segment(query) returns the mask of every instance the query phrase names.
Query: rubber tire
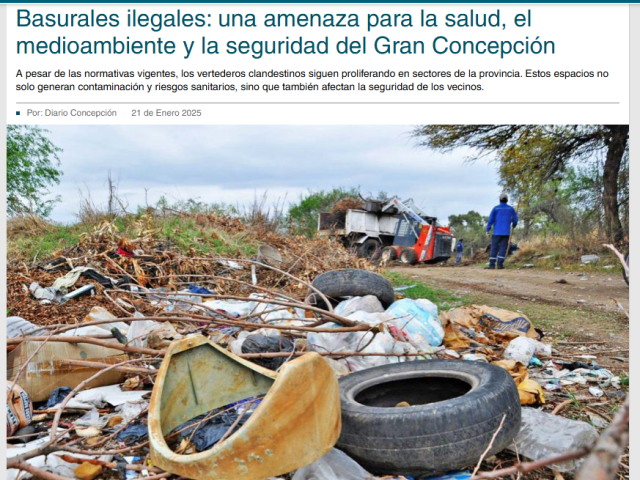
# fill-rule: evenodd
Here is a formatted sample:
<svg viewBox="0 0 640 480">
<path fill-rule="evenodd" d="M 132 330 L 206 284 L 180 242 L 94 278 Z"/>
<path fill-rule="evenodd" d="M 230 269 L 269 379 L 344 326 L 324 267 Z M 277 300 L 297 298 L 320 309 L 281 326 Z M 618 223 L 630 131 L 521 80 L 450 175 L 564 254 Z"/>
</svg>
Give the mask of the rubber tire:
<svg viewBox="0 0 640 480">
<path fill-rule="evenodd" d="M 627 275 L 626 271 L 623 266 L 623 273 L 622 271 L 623 278 L 625 281 L 628 286 L 629 284 L 629 278 Z M 625 258 L 625 261 L 628 267 L 630 267 L 629 260 L 629 254 L 628 252 Z"/>
<path fill-rule="evenodd" d="M 520 430 L 521 420 L 521 409 L 518 391 L 514 381 L 506 370 L 486 363 L 457 360 L 428 360 L 394 363 L 360 371 L 342 378 L 339 382 L 342 414 L 342 430 L 337 446 L 370 472 L 379 475 L 403 474 L 418 477 L 437 475 L 466 467 L 473 467 L 489 444 L 504 415 L 505 419 L 487 456 L 495 454 L 510 444 Z M 402 408 L 391 408 L 366 406 L 354 400 L 357 394 L 370 387 L 398 380 L 430 376 L 463 379 L 474 386 L 466 394 L 448 400 Z"/>
<path fill-rule="evenodd" d="M 400 257 L 399 255 L 400 262 L 406 264 L 410 265 L 414 265 L 417 264 L 418 258 L 416 253 L 415 250 L 411 249 L 405 249 L 400 252 Z"/>
<path fill-rule="evenodd" d="M 362 243 L 357 249 L 357 257 L 362 258 L 373 259 L 376 255 L 379 250 L 381 245 L 379 241 L 369 238 Z"/>
<path fill-rule="evenodd" d="M 388 259 L 387 257 L 386 261 L 393 261 L 397 260 L 397 252 L 395 248 L 391 247 L 386 247 L 382 249 L 381 256 L 381 260 L 385 261 L 385 254 L 388 254 Z"/>
<path fill-rule="evenodd" d="M 314 279 L 312 286 L 316 288 L 332 300 L 339 300 L 345 297 L 372 295 L 376 296 L 385 309 L 395 301 L 395 293 L 392 286 L 388 280 L 382 276 L 378 274 L 364 270 L 356 269 L 344 269 L 342 270 L 334 270 L 323 273 Z M 325 304 L 318 299 L 315 302 L 319 308 L 324 308 Z M 317 297 L 312 290 L 309 293 L 310 298 Z"/>
</svg>

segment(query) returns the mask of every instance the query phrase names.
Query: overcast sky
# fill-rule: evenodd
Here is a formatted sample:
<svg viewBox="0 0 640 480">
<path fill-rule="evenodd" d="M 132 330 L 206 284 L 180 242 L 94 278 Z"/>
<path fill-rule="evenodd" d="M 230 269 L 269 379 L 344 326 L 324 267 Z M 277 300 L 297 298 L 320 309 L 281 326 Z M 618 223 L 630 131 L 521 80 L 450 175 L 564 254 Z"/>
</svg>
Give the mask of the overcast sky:
<svg viewBox="0 0 640 480">
<path fill-rule="evenodd" d="M 416 147 L 408 134 L 412 126 L 47 126 L 52 142 L 64 150 L 60 155 L 63 173 L 60 184 L 51 189 L 52 194 L 61 196 L 62 201 L 53 210 L 52 219 L 64 223 L 75 222 L 80 200 L 80 191 L 89 192 L 94 203 L 104 206 L 108 197 L 107 176 L 109 171 L 118 182 L 120 196 L 126 200 L 133 212 L 135 205 L 144 205 L 146 188 L 150 205 L 164 195 L 171 201 L 193 198 L 207 202 L 223 202 L 241 206 L 251 204 L 255 196 L 268 192 L 270 202 L 286 199 L 289 203 L 297 201 L 304 191 L 359 186 L 364 193 L 383 191 L 404 199 L 412 197 L 417 204 L 446 224 L 449 215 L 475 210 L 486 216 L 496 203 L 500 190 L 495 166 L 484 161 L 468 164 L 463 161 L 469 152 L 461 151 L 446 155 Z"/>
</svg>

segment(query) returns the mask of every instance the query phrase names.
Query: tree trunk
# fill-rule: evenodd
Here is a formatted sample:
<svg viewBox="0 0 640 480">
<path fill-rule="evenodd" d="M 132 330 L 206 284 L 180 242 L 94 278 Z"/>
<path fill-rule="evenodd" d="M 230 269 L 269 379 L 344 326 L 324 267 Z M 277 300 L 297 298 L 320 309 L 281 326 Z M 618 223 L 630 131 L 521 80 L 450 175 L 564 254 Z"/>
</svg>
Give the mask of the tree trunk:
<svg viewBox="0 0 640 480">
<path fill-rule="evenodd" d="M 629 125 L 610 125 L 606 127 L 607 135 L 605 142 L 607 149 L 606 157 L 603 174 L 603 200 L 606 234 L 609 241 L 616 244 L 620 243 L 623 239 L 624 234 L 619 215 L 618 192 L 618 177 L 623 158 L 625 153 L 628 140 L 629 129 Z"/>
</svg>

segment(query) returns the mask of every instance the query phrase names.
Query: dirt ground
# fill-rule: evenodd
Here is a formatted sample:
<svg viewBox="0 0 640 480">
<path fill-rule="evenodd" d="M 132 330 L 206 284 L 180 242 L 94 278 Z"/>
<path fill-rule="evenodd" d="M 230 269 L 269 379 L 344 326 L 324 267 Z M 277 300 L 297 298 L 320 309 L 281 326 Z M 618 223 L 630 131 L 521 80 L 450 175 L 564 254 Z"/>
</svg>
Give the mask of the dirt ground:
<svg viewBox="0 0 640 480">
<path fill-rule="evenodd" d="M 449 267 L 418 266 L 392 268 L 404 276 L 417 275 L 443 287 L 453 287 L 517 298 L 523 300 L 537 301 L 549 304 L 597 309 L 601 309 L 612 312 L 619 312 L 616 300 L 628 309 L 629 303 L 629 288 L 620 276 L 603 274 L 538 270 L 534 269 L 525 269 L 485 270 L 477 266 L 459 267 Z"/>
<path fill-rule="evenodd" d="M 629 289 L 621 276 L 612 274 L 569 272 L 534 269 L 510 269 L 489 271 L 477 266 L 450 267 L 446 266 L 417 266 L 411 267 L 397 266 L 390 269 L 406 278 L 418 280 L 430 286 L 449 291 L 468 302 L 485 304 L 522 312 L 530 317 L 534 324 L 544 331 L 548 341 L 574 349 L 577 356 L 583 353 L 595 353 L 600 364 L 618 372 L 628 370 L 629 322 L 618 306 L 616 302 L 629 309 Z M 599 352 L 584 352 L 585 348 Z"/>
</svg>

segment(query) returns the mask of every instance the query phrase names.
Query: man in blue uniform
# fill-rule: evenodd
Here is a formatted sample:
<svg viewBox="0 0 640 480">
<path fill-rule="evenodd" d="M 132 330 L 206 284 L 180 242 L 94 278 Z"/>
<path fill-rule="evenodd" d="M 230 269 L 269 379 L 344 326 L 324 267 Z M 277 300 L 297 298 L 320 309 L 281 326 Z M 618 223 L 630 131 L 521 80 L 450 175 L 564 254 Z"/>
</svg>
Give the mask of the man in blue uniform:
<svg viewBox="0 0 640 480">
<path fill-rule="evenodd" d="M 507 194 L 500 194 L 500 204 L 493 208 L 490 214 L 486 229 L 488 235 L 493 227 L 493 233 L 491 239 L 491 249 L 489 265 L 484 268 L 493 269 L 497 266 L 498 269 L 503 269 L 508 245 L 512 230 L 518 224 L 518 217 L 514 208 L 507 204 L 508 200 Z"/>
<path fill-rule="evenodd" d="M 456 248 L 456 249 L 457 254 L 455 262 L 456 265 L 460 263 L 461 263 L 462 258 L 462 254 L 464 250 L 464 239 L 461 238 L 457 243 Z"/>
</svg>

